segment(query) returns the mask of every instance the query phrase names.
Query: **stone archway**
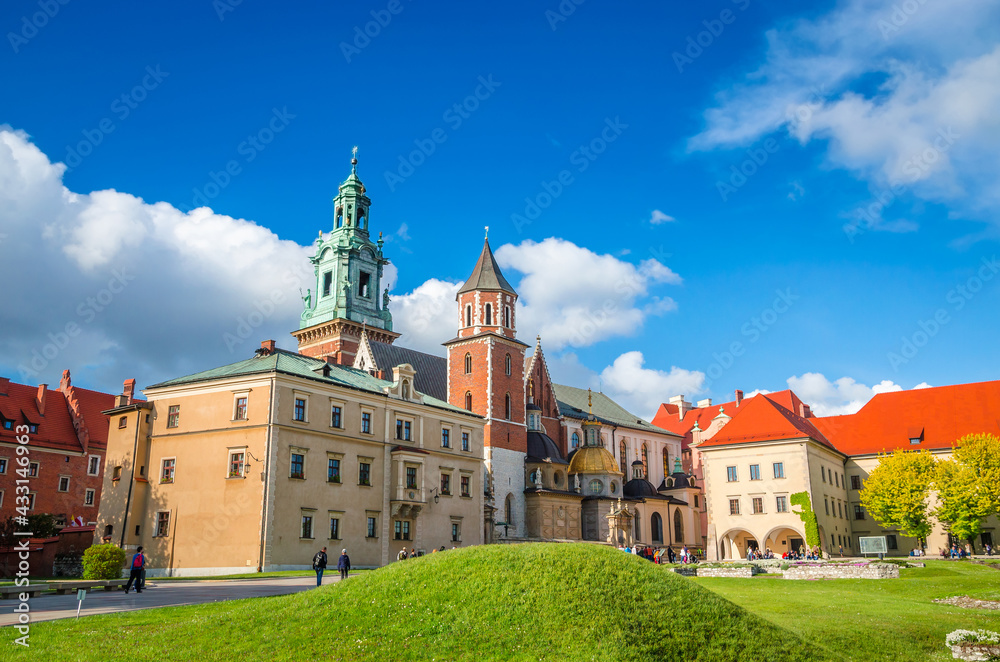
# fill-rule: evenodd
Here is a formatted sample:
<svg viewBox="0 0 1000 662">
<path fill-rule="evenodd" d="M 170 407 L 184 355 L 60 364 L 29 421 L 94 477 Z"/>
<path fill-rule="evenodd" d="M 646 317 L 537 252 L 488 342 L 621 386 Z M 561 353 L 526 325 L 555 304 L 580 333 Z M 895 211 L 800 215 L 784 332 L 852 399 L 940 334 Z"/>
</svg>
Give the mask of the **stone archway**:
<svg viewBox="0 0 1000 662">
<path fill-rule="evenodd" d="M 764 550 L 770 549 L 775 555 L 780 557 L 783 553 L 793 551 L 797 552 L 800 545 L 805 545 L 805 535 L 799 531 L 791 527 L 785 526 L 777 526 L 772 529 L 762 538 Z"/>
<path fill-rule="evenodd" d="M 746 559 L 747 548 L 760 549 L 760 542 L 753 534 L 745 529 L 738 528 L 727 531 L 719 537 L 719 559 Z"/>
</svg>

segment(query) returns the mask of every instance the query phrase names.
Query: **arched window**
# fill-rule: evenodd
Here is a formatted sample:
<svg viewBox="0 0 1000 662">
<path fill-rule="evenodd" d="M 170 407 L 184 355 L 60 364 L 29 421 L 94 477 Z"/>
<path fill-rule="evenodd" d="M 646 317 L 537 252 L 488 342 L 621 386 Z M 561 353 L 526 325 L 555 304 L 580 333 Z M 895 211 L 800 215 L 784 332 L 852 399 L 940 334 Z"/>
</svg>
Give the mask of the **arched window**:
<svg viewBox="0 0 1000 662">
<path fill-rule="evenodd" d="M 505 396 L 505 420 L 511 420 L 511 397 L 508 392 Z"/>
<path fill-rule="evenodd" d="M 641 539 L 641 519 L 637 512 L 634 522 L 634 536 L 637 542 Z"/>
<path fill-rule="evenodd" d="M 511 329 L 510 314 L 510 306 L 505 306 L 504 311 L 504 326 Z"/>
<path fill-rule="evenodd" d="M 511 356 L 508 352 L 505 359 L 505 366 L 506 376 L 510 376 L 512 372 L 512 367 Z"/>
<path fill-rule="evenodd" d="M 465 374 L 472 374 L 472 360 L 471 353 L 466 353 L 464 361 Z"/>
<path fill-rule="evenodd" d="M 648 481 L 650 478 L 648 463 L 648 452 L 647 445 L 643 443 L 641 451 L 641 458 L 643 466 L 643 472 L 644 476 Z"/>
<path fill-rule="evenodd" d="M 674 536 L 676 544 L 682 544 L 684 541 L 683 523 L 681 514 L 679 510 L 675 510 L 674 519 Z"/>
<path fill-rule="evenodd" d="M 653 513 L 651 520 L 651 534 L 654 543 L 663 543 L 662 523 L 662 519 L 659 513 Z"/>
<path fill-rule="evenodd" d="M 571 439 L 571 449 L 579 448 L 580 443 L 580 438 L 578 432 L 573 432 Z"/>
<path fill-rule="evenodd" d="M 669 476 L 671 472 L 669 466 L 669 460 L 668 451 L 665 446 L 662 451 L 663 473 L 664 477 Z"/>
<path fill-rule="evenodd" d="M 619 460 L 620 464 L 620 469 L 628 478 L 627 461 L 627 448 L 625 442 L 621 440 L 620 445 L 620 456 Z"/>
<path fill-rule="evenodd" d="M 472 411 L 472 395 L 470 391 L 467 391 L 465 395 L 465 407 L 467 411 Z"/>
<path fill-rule="evenodd" d="M 508 494 L 505 500 L 504 515 L 504 521 L 509 525 L 513 525 L 513 498 L 512 494 Z"/>
<path fill-rule="evenodd" d="M 465 327 L 472 327 L 472 308 L 471 304 L 467 304 L 465 311 Z"/>
<path fill-rule="evenodd" d="M 486 325 L 492 325 L 492 306 L 488 302 L 485 306 L 484 323 Z"/>
</svg>

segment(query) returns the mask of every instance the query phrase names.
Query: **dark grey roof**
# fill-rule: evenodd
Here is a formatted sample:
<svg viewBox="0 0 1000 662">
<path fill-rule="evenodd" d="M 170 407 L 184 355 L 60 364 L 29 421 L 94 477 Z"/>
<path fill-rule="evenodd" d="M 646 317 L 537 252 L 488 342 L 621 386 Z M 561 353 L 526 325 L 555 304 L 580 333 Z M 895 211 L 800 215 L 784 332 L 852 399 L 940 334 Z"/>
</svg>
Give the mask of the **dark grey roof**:
<svg viewBox="0 0 1000 662">
<path fill-rule="evenodd" d="M 656 488 L 646 479 L 638 478 L 634 478 L 626 482 L 622 489 L 624 497 L 641 498 L 663 498 L 657 492 Z"/>
<path fill-rule="evenodd" d="M 503 276 L 491 250 L 487 239 L 482 252 L 472 273 L 469 278 L 459 290 L 458 295 L 464 292 L 478 290 L 504 291 L 516 295 L 515 291 Z"/>
<path fill-rule="evenodd" d="M 394 367 L 403 364 L 410 364 L 416 372 L 414 385 L 417 391 L 440 400 L 447 400 L 447 359 L 399 346 L 380 342 L 369 339 L 369 344 L 378 369 L 386 371 L 387 377 L 391 380 L 391 372 Z"/>
<path fill-rule="evenodd" d="M 527 454 L 526 461 L 531 462 L 542 462 L 549 458 L 553 464 L 568 464 L 567 460 L 562 457 L 557 445 L 548 435 L 537 431 L 529 430 L 527 433 Z"/>
</svg>

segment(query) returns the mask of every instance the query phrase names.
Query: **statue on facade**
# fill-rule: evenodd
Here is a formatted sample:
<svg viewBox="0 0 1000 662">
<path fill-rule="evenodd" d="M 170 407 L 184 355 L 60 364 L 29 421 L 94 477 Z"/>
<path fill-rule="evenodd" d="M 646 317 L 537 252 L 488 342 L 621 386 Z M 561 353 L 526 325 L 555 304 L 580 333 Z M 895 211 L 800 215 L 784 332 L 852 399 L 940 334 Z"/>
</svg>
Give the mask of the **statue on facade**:
<svg viewBox="0 0 1000 662">
<path fill-rule="evenodd" d="M 542 478 L 543 476 L 541 468 L 535 470 L 535 483 L 537 488 L 542 488 L 543 484 Z"/>
<path fill-rule="evenodd" d="M 304 304 L 305 309 L 311 309 L 311 289 L 307 289 L 306 294 L 302 297 Z M 301 289 L 300 292 L 301 295 Z"/>
<path fill-rule="evenodd" d="M 581 475 L 577 474 L 574 477 L 574 487 L 576 492 L 580 492 L 581 490 L 581 481 L 580 476 Z"/>
<path fill-rule="evenodd" d="M 387 309 L 389 307 L 390 299 L 389 293 L 388 291 L 388 287 L 386 287 L 383 294 L 382 305 L 383 309 Z"/>
</svg>

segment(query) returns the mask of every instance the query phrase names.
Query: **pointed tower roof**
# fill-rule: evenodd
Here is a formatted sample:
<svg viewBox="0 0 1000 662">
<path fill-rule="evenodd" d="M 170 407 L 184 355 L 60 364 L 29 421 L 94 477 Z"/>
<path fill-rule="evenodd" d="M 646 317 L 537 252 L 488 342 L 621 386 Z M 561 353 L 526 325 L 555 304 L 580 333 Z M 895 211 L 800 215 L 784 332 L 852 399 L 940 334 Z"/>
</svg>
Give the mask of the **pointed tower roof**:
<svg viewBox="0 0 1000 662">
<path fill-rule="evenodd" d="M 487 239 L 486 238 L 482 252 L 472 273 L 468 279 L 458 292 L 456 298 L 464 292 L 479 290 L 490 291 L 503 291 L 517 296 L 516 292 L 504 277 L 495 259 Z"/>
</svg>

